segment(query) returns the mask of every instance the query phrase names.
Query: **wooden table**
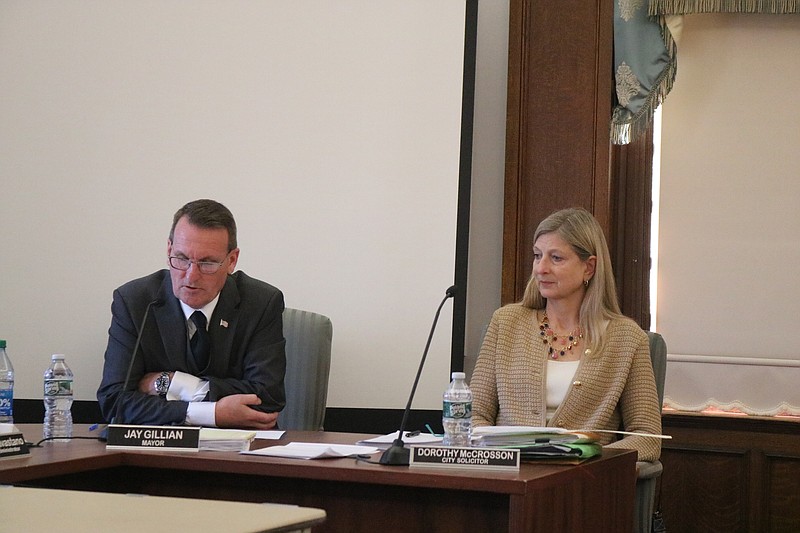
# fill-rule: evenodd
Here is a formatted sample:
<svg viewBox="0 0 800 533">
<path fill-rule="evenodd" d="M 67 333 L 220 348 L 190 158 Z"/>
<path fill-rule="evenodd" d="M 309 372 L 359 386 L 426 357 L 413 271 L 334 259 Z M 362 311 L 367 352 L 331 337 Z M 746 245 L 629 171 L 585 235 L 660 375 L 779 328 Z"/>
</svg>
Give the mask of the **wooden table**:
<svg viewBox="0 0 800 533">
<path fill-rule="evenodd" d="M 560 532 L 585 531 L 622 533 L 632 530 L 636 455 L 633 451 L 605 449 L 602 456 L 577 465 L 523 464 L 518 473 L 459 470 L 417 469 L 385 466 L 352 459 L 298 460 L 247 455 L 225 452 L 145 452 L 106 450 L 104 444 L 91 440 L 76 440 L 66 443 L 47 443 L 31 450 L 30 457 L 0 461 L 0 483 L 42 487 L 255 502 L 285 503 L 325 509 L 327 520 L 313 531 L 354 532 L 390 531 L 417 532 L 458 531 Z M 288 431 L 280 441 L 256 441 L 253 448 L 293 441 L 350 444 L 369 435 L 342 433 Z M 30 442 L 42 432 L 39 425 L 20 426 Z M 76 435 L 87 435 L 85 427 L 76 426 Z"/>
</svg>

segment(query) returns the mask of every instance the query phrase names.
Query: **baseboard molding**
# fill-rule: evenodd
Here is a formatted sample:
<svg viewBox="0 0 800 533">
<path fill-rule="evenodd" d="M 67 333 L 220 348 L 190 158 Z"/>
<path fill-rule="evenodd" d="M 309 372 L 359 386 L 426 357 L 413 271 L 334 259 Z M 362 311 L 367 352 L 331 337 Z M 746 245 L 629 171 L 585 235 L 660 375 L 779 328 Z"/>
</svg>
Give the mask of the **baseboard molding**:
<svg viewBox="0 0 800 533">
<path fill-rule="evenodd" d="M 385 434 L 398 430 L 404 414 L 402 409 L 326 408 L 326 416 L 323 427 L 328 431 L 355 433 Z M 42 399 L 14 399 L 14 418 L 16 423 L 42 423 L 44 415 L 44 407 Z M 412 410 L 409 414 L 405 429 L 425 431 L 427 425 L 436 433 L 442 433 L 441 410 Z M 72 406 L 73 422 L 77 424 L 103 423 L 98 401 L 76 400 Z"/>
<path fill-rule="evenodd" d="M 14 399 L 14 419 L 16 423 L 42 423 L 44 416 L 44 405 L 42 399 Z M 90 424 L 103 422 L 98 402 L 86 400 L 75 400 L 72 407 L 73 423 L 80 424 Z"/>
<path fill-rule="evenodd" d="M 323 427 L 328 431 L 359 433 L 386 434 L 398 430 L 403 418 L 403 409 L 330 408 L 326 408 L 326 416 Z M 415 430 L 426 431 L 428 425 L 436 433 L 442 433 L 442 410 L 411 410 L 406 425 L 406 430 Z"/>
</svg>

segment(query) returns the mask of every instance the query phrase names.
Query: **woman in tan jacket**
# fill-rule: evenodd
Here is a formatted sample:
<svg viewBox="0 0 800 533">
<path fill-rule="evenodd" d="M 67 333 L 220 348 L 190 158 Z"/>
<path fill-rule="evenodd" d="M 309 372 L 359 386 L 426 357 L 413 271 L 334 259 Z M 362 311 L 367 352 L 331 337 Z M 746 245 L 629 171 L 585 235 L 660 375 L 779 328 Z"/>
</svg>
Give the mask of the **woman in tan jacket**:
<svg viewBox="0 0 800 533">
<path fill-rule="evenodd" d="M 636 323 L 620 313 L 607 245 L 602 230 L 592 215 L 583 208 L 560 210 L 546 218 L 535 231 L 533 269 L 522 302 L 505 306 L 495 312 L 488 329 L 470 383 L 473 393 L 473 422 L 475 426 L 496 425 L 552 426 L 568 429 L 623 430 L 627 432 L 661 434 L 661 414 L 649 353 L 648 336 Z M 601 433 L 603 445 L 637 450 L 639 461 L 653 461 L 660 457 L 660 439 L 630 434 L 618 440 L 614 434 Z"/>
</svg>

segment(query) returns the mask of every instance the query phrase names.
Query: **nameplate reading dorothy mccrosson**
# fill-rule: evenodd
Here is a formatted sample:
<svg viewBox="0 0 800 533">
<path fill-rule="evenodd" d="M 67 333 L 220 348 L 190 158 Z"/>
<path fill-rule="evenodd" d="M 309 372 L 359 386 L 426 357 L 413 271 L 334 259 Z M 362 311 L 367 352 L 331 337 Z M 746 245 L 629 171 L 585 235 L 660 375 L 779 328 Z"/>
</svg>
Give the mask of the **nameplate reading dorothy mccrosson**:
<svg viewBox="0 0 800 533">
<path fill-rule="evenodd" d="M 466 468 L 486 470 L 519 471 L 520 465 L 520 451 L 516 449 L 508 449 L 476 447 L 412 446 L 410 450 L 410 467 L 419 467 L 452 468 L 462 469 Z"/>
<path fill-rule="evenodd" d="M 200 427 L 168 426 L 123 425 L 113 424 L 108 426 L 107 449 L 121 449 L 187 451 L 198 451 Z"/>
</svg>

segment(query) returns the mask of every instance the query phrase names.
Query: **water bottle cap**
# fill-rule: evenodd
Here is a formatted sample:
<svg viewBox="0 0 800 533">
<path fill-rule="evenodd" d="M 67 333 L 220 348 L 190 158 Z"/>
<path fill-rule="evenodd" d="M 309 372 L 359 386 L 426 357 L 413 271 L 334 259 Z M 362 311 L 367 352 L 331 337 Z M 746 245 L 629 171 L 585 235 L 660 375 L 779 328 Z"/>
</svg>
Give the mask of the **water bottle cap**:
<svg viewBox="0 0 800 533">
<path fill-rule="evenodd" d="M 62 362 L 65 358 L 65 355 L 63 354 L 53 354 L 51 358 L 51 361 L 62 360 Z"/>
<path fill-rule="evenodd" d="M 452 372 L 451 377 L 451 379 L 465 379 L 466 375 L 464 372 Z"/>
<path fill-rule="evenodd" d="M 6 347 L 6 340 L 4 340 L 0 339 L 0 349 L 5 349 Z"/>
</svg>

